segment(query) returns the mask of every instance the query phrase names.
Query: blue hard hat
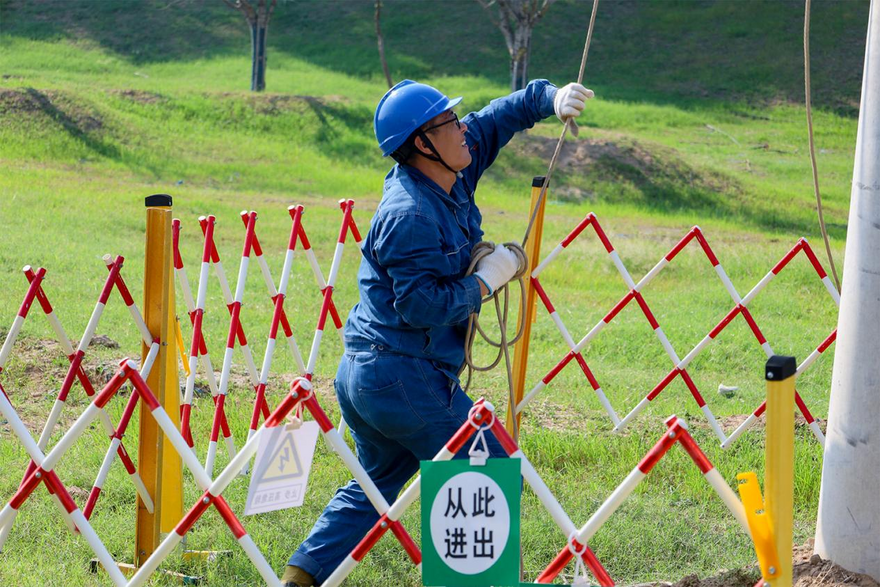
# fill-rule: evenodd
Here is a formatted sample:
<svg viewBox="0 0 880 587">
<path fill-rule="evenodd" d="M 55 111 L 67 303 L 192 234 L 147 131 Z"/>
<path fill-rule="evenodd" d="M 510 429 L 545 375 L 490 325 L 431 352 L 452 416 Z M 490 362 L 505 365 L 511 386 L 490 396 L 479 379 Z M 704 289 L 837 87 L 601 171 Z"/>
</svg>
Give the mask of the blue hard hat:
<svg viewBox="0 0 880 587">
<path fill-rule="evenodd" d="M 382 98 L 377 106 L 374 118 L 374 129 L 377 140 L 384 156 L 388 156 L 400 147 L 415 130 L 437 115 L 452 108 L 461 101 L 461 97 L 451 99 L 431 86 L 409 80 L 403 80 L 391 88 Z"/>
</svg>

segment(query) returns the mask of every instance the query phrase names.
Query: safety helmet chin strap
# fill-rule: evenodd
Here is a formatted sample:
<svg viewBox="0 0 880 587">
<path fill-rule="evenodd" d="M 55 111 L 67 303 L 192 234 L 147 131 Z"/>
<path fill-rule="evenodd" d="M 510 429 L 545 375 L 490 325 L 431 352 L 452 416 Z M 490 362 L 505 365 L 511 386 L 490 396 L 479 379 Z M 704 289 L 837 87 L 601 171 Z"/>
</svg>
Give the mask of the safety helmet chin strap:
<svg viewBox="0 0 880 587">
<path fill-rule="evenodd" d="M 416 147 L 416 152 L 423 157 L 429 160 L 438 162 L 458 177 L 461 177 L 461 173 L 451 168 L 442 158 L 437 150 L 424 131 L 418 130 L 415 135 L 422 139 L 426 146 L 433 154 L 433 156 L 426 154 Z"/>
</svg>

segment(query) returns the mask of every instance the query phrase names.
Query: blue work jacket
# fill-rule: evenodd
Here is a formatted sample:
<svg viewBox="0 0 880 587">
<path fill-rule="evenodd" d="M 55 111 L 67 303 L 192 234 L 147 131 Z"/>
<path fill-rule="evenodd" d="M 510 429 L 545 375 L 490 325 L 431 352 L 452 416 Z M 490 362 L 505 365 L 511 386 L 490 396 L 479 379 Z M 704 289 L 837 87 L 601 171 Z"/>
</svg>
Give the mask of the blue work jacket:
<svg viewBox="0 0 880 587">
<path fill-rule="evenodd" d="M 464 361 L 464 341 L 468 316 L 479 311 L 481 300 L 479 279 L 465 274 L 471 260 L 471 250 L 482 238 L 481 215 L 474 199 L 474 192 L 481 176 L 516 132 L 526 129 L 554 113 L 553 100 L 557 88 L 545 80 L 534 80 L 524 89 L 492 101 L 487 107 L 461 118 L 468 128 L 465 136 L 472 155 L 472 163 L 463 170 L 449 193 L 414 167 L 396 164 L 385 178 L 383 197 L 374 217 L 364 243 L 358 277 L 360 299 L 350 313 L 345 328 L 346 347 L 362 348 L 366 345 L 428 360 L 455 379 Z"/>
</svg>

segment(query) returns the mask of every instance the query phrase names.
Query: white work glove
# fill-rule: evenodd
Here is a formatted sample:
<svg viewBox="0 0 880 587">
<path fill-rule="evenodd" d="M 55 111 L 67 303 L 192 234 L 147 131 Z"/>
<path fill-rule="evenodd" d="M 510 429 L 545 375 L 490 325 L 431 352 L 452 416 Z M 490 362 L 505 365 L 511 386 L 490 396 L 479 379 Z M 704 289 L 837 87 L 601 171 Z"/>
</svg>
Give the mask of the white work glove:
<svg viewBox="0 0 880 587">
<path fill-rule="evenodd" d="M 570 83 L 558 89 L 554 99 L 554 110 L 557 116 L 563 123 L 580 115 L 585 106 L 585 101 L 594 97 L 593 91 L 586 88 L 582 85 L 577 83 Z M 578 135 L 578 128 L 573 119 L 570 125 L 571 132 L 576 136 Z"/>
<path fill-rule="evenodd" d="M 489 294 L 494 293 L 497 289 L 510 281 L 516 273 L 519 268 L 519 258 L 511 251 L 506 247 L 502 245 L 497 245 L 493 251 L 482 259 L 477 263 L 475 275 L 482 280 L 485 285 L 490 289 Z"/>
</svg>

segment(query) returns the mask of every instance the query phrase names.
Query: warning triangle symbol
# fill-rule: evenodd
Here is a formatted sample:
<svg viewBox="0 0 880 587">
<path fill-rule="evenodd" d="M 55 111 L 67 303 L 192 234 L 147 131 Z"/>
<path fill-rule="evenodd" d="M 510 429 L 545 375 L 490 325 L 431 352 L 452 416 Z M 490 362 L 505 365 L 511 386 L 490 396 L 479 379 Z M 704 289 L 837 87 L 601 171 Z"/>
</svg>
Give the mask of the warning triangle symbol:
<svg viewBox="0 0 880 587">
<path fill-rule="evenodd" d="M 282 438 L 271 458 L 261 477 L 261 481 L 274 481 L 299 476 L 303 473 L 298 454 L 295 444 L 293 434 L 285 433 Z"/>
</svg>

